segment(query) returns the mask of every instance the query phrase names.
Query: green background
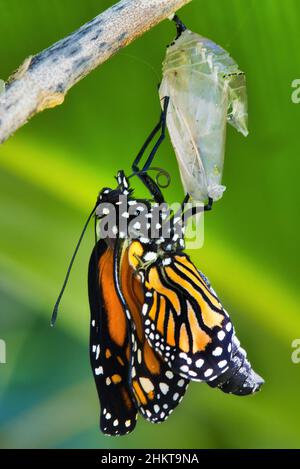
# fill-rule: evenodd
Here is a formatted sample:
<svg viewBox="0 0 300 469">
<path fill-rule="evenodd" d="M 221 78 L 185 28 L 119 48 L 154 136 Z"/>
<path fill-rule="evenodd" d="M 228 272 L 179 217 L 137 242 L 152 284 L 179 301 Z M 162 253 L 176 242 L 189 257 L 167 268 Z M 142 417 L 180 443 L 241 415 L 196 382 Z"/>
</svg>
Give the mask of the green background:
<svg viewBox="0 0 300 469">
<path fill-rule="evenodd" d="M 227 49 L 247 74 L 249 101 L 249 137 L 245 139 L 233 129 L 228 129 L 224 182 L 228 188 L 223 198 L 205 218 L 205 247 L 191 254 L 197 265 L 209 278 L 230 314 L 242 342 L 254 367 L 267 381 L 263 389 L 257 396 L 243 398 L 226 395 L 201 384 L 192 384 L 183 402 L 167 422 L 161 425 L 151 425 L 140 418 L 135 432 L 129 436 L 115 439 L 102 436 L 98 429 L 98 404 L 88 357 L 89 310 L 87 296 L 87 263 L 93 244 L 92 226 L 86 236 L 76 262 L 55 329 L 48 327 L 51 311 L 80 231 L 101 187 L 112 184 L 116 171 L 121 168 L 129 171 L 131 160 L 160 114 L 157 90 L 165 48 L 174 36 L 174 25 L 165 21 L 107 62 L 72 89 L 63 105 L 36 117 L 0 148 L 0 311 L 0 337 L 7 342 L 7 365 L 0 365 L 0 447 L 95 448 L 189 448 L 300 447 L 299 407 L 300 366 L 291 362 L 291 342 L 300 335 L 299 296 L 299 128 L 300 106 L 291 102 L 291 82 L 300 76 L 299 30 L 300 0 L 195 0 L 181 11 L 181 16 L 191 29 L 209 37 Z M 0 77 L 4 79 L 29 55 L 36 53 L 69 33 L 115 2 L 111 1 L 84 0 L 0 0 Z M 178 197 L 179 178 L 173 152 L 167 140 L 155 162 L 173 174 L 173 183 L 168 192 L 169 201 Z"/>
</svg>

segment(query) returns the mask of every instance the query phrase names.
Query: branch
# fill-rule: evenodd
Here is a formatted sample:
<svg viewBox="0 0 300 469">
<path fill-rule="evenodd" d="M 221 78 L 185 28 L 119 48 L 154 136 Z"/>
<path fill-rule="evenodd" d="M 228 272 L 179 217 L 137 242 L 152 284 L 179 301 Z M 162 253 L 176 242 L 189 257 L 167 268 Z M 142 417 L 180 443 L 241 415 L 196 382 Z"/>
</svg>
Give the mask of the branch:
<svg viewBox="0 0 300 469">
<path fill-rule="evenodd" d="M 6 84 L 5 89 L 0 95 L 0 143 L 2 143 L 36 114 L 44 110 L 62 104 L 69 89 L 98 66 L 107 60 L 119 50 L 125 47 L 148 30 L 171 15 L 178 9 L 192 0 L 122 0 L 95 18 L 67 37 L 63 39 L 36 55 L 28 57 L 15 73 L 11 76 Z"/>
</svg>

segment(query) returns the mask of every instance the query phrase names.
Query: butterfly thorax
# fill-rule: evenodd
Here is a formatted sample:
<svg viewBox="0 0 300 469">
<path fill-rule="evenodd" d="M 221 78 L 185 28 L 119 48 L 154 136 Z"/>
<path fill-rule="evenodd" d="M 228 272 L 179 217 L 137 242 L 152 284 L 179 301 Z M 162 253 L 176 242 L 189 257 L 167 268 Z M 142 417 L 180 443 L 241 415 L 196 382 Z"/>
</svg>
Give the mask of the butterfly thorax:
<svg viewBox="0 0 300 469">
<path fill-rule="evenodd" d="M 118 184 L 117 189 L 105 188 L 100 192 L 97 200 L 96 217 L 101 222 L 99 223 L 100 231 L 99 235 L 103 239 L 113 240 L 118 238 L 127 239 L 130 243 L 136 240 L 143 246 L 144 258 L 142 264 L 151 260 L 164 257 L 184 249 L 184 231 L 181 218 L 175 215 L 166 203 L 159 204 L 148 199 L 138 199 L 134 197 L 134 191 L 130 188 L 129 181 L 121 170 L 117 177 Z"/>
</svg>

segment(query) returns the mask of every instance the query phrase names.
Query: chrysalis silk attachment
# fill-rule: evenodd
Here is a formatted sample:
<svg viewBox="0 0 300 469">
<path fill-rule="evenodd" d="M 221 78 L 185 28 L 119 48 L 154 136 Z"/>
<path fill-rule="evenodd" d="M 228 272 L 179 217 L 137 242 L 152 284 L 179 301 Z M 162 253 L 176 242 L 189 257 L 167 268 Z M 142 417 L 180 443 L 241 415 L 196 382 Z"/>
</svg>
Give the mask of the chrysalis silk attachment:
<svg viewBox="0 0 300 469">
<path fill-rule="evenodd" d="M 226 123 L 228 122 L 246 137 L 248 133 L 247 126 L 247 100 L 245 75 L 226 51 L 210 40 L 190 31 L 186 30 L 168 49 L 163 65 L 163 78 L 160 88 L 160 96 L 162 100 L 166 96 L 170 97 L 167 121 L 168 128 L 178 161 L 182 182 L 185 190 L 196 201 L 205 203 L 209 196 L 215 201 L 221 198 L 225 187 L 221 185 L 224 159 L 226 136 Z"/>
</svg>

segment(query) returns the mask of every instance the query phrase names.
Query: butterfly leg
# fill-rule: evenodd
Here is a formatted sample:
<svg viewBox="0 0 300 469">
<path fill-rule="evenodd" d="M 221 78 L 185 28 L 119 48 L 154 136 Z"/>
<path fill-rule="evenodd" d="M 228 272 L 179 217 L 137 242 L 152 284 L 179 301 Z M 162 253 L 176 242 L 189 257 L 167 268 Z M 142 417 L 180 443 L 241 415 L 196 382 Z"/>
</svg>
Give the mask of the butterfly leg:
<svg viewBox="0 0 300 469">
<path fill-rule="evenodd" d="M 147 173 L 153 160 L 156 153 L 159 147 L 165 138 L 166 130 L 166 120 L 167 112 L 169 101 L 169 97 L 165 97 L 164 102 L 164 107 L 162 112 L 158 123 L 152 131 L 148 137 L 134 161 L 132 167 L 133 172 L 137 174 L 149 191 L 153 196 L 156 202 L 160 203 L 164 203 L 164 198 L 160 189 L 158 185 Z M 147 148 L 160 129 L 161 133 L 159 137 L 141 170 L 138 166 Z"/>
<path fill-rule="evenodd" d="M 213 203 L 213 199 L 209 197 L 208 200 L 207 204 L 203 206 L 202 204 L 194 206 L 185 211 L 185 206 L 189 201 L 190 197 L 191 196 L 187 193 L 181 205 L 181 209 L 180 214 L 181 212 L 182 219 L 185 223 L 183 224 L 186 224 L 186 222 L 191 216 L 195 216 L 199 213 L 212 210 Z M 179 216 L 179 212 L 177 212 L 174 216 L 174 218 Z"/>
<path fill-rule="evenodd" d="M 169 103 L 169 97 L 164 97 L 164 107 L 161 113 L 160 119 L 158 123 L 152 131 L 146 140 L 138 154 L 135 159 L 132 165 L 132 169 L 134 172 L 147 171 L 149 168 L 159 147 L 165 138 L 166 125 L 166 121 L 167 111 Z M 161 129 L 161 134 L 158 140 L 153 148 L 142 169 L 138 166 L 147 148 L 156 135 L 159 131 Z"/>
<path fill-rule="evenodd" d="M 166 134 L 166 124 L 167 112 L 170 99 L 167 95 L 164 99 L 164 105 L 160 120 L 161 134 L 153 148 L 143 167 L 143 171 L 147 171 L 149 168 L 160 145 L 161 145 L 165 138 Z"/>
<path fill-rule="evenodd" d="M 204 211 L 208 211 L 212 210 L 213 203 L 213 199 L 210 197 L 208 198 L 208 202 L 204 207 Z"/>
</svg>

